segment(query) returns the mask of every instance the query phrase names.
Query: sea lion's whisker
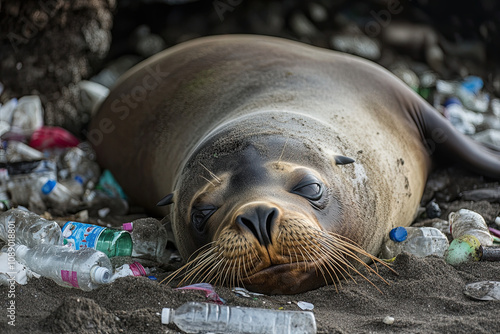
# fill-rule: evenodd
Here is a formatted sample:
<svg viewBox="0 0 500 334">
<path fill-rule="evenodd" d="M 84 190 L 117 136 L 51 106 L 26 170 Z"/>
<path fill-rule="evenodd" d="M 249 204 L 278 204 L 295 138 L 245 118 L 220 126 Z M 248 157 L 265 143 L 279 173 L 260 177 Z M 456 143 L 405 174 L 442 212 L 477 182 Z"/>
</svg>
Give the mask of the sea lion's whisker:
<svg viewBox="0 0 500 334">
<path fill-rule="evenodd" d="M 198 163 L 209 173 L 211 177 L 215 179 L 219 184 L 222 183 L 221 179 L 218 177 L 204 165 L 200 162 Z"/>
<path fill-rule="evenodd" d="M 277 162 L 277 165 L 279 165 L 283 156 L 285 149 L 289 139 L 289 137 L 287 137 L 284 144 L 283 148 Z"/>
<path fill-rule="evenodd" d="M 199 175 L 200 177 L 204 179 L 204 180 L 208 182 L 213 186 L 215 187 L 215 184 L 211 181 L 202 175 Z"/>
</svg>

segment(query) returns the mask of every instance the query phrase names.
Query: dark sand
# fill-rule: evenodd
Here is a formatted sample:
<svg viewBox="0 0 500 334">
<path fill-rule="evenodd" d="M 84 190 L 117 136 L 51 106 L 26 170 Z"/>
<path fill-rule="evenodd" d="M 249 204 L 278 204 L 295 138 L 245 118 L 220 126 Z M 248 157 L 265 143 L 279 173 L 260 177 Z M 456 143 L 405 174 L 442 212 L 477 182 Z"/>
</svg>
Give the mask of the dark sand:
<svg viewBox="0 0 500 334">
<path fill-rule="evenodd" d="M 398 256 L 393 266 L 398 275 L 385 268 L 380 268 L 380 273 L 389 284 L 373 275 L 368 276 L 381 292 L 360 277 L 356 277 L 357 284 L 351 281 L 343 282 L 338 292 L 333 285 L 302 294 L 289 296 L 261 296 L 254 300 L 236 296 L 226 287 L 217 287 L 217 292 L 231 305 L 258 307 L 273 309 L 300 310 L 293 302 L 302 301 L 313 303 L 319 333 L 500 333 L 500 301 L 475 301 L 462 294 L 466 283 L 488 280 L 500 280 L 500 263 L 490 262 L 469 263 L 455 268 L 445 263 L 443 259 L 432 257 L 422 259 L 406 254 Z M 0 319 L 0 333 L 179 333 L 175 326 L 163 326 L 160 320 L 161 308 L 166 307 L 177 307 L 188 301 L 204 301 L 206 297 L 196 292 L 175 290 L 171 287 L 143 277 L 126 277 L 118 280 L 112 284 L 90 292 L 60 287 L 48 279 L 33 279 L 23 286 L 18 285 L 16 292 L 16 327 L 7 325 L 6 310 L 8 300 L 6 287 L 0 287 L 0 301 L 3 315 Z M 486 183 L 481 177 L 473 177 L 457 170 L 439 172 L 432 177 L 433 187 L 428 186 L 424 197 L 446 198 L 451 196 L 450 201 L 438 200 L 443 210 L 442 219 L 451 211 L 464 206 L 482 213 L 489 223 L 500 211 L 500 203 L 466 202 L 452 199 L 459 191 L 480 187 L 494 187 L 499 185 L 494 182 Z M 383 319 L 387 316 L 395 317 L 392 325 L 383 324 Z M 160 280 L 169 273 L 158 274 Z M 430 188 L 439 188 L 435 194 Z"/>
</svg>

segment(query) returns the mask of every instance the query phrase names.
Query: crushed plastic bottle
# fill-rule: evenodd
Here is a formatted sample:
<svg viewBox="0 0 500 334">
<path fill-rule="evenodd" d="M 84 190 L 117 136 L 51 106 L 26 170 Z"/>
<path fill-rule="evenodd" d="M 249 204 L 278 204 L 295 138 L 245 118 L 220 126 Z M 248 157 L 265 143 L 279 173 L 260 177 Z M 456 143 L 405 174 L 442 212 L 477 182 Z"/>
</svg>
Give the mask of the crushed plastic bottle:
<svg viewBox="0 0 500 334">
<path fill-rule="evenodd" d="M 117 279 L 122 277 L 133 276 L 146 276 L 150 275 L 151 272 L 149 268 L 146 268 L 142 266 L 139 262 L 134 262 L 130 264 L 125 264 L 115 269 L 115 270 L 110 280 L 110 283 L 113 282 Z"/>
<path fill-rule="evenodd" d="M 70 191 L 70 190 L 60 183 L 53 179 L 46 177 L 42 177 L 37 180 L 35 187 L 37 191 L 41 192 L 42 198 L 47 204 L 53 208 L 67 212 L 75 211 L 81 207 L 81 203 L 77 196 Z"/>
<path fill-rule="evenodd" d="M 66 181 L 61 182 L 70 188 L 75 188 L 74 191 L 82 194 L 87 189 L 93 189 L 99 179 L 100 173 L 100 169 L 97 163 L 90 158 L 88 153 L 78 147 L 75 147 L 70 149 L 61 156 L 60 163 L 60 175 L 64 171 Z"/>
<path fill-rule="evenodd" d="M 162 313 L 162 324 L 175 323 L 179 328 L 187 333 L 198 333 L 202 332 L 223 333 L 231 333 L 260 334 L 264 333 L 273 334 L 289 333 L 300 334 L 313 334 L 317 331 L 314 313 L 305 311 L 287 311 L 242 307 L 235 307 L 203 303 L 189 302 L 176 309 L 167 308 L 163 308 Z"/>
<path fill-rule="evenodd" d="M 382 246 L 382 250 L 380 256 L 383 259 L 391 259 L 403 252 L 407 252 L 419 257 L 424 257 L 432 255 L 443 257 L 445 252 L 448 248 L 449 244 L 447 237 L 438 229 L 430 227 L 396 227 L 390 231 L 389 238 Z"/>
<path fill-rule="evenodd" d="M 0 214 L 0 239 L 7 242 L 9 238 L 13 236 L 15 243 L 25 245 L 31 247 L 38 244 L 49 244 L 56 245 L 62 243 L 62 235 L 60 226 L 54 221 L 47 220 L 34 213 L 16 208 L 14 208 Z"/>
<path fill-rule="evenodd" d="M 34 273 L 28 268 L 24 265 L 15 260 L 15 252 L 14 247 L 4 246 L 0 251 L 0 286 L 5 285 L 9 285 L 12 279 L 19 284 L 23 285 L 27 284 L 28 279 L 33 277 L 38 278 L 41 276 L 35 273 Z"/>
<path fill-rule="evenodd" d="M 90 248 L 82 249 L 77 251 L 67 247 L 58 245 L 42 244 L 30 248 L 23 245 L 18 245 L 14 246 L 17 260 L 21 263 L 24 264 L 34 272 L 44 277 L 51 279 L 59 285 L 66 287 L 78 288 L 85 291 L 93 290 L 101 285 L 109 283 L 112 271 L 112 266 L 108 257 L 103 253 Z"/>
<path fill-rule="evenodd" d="M 43 153 L 19 141 L 12 140 L 8 141 L 6 151 L 6 157 L 8 162 L 12 162 L 29 161 L 40 160 L 44 158 Z"/>
<path fill-rule="evenodd" d="M 482 216 L 476 212 L 465 209 L 460 210 L 449 214 L 449 219 L 451 227 L 452 235 L 454 239 L 460 238 L 461 236 L 468 235 L 472 235 L 476 237 L 483 246 L 491 246 L 493 243 L 493 238 L 490 233 L 487 225 Z"/>
<path fill-rule="evenodd" d="M 43 126 L 43 110 L 40 98 L 36 95 L 32 95 L 28 96 L 24 96 L 19 99 L 16 107 L 12 115 L 11 128 L 12 131 L 23 135 L 30 135 L 39 128 Z"/>
<path fill-rule="evenodd" d="M 131 236 L 128 232 L 96 225 L 95 225 L 69 221 L 62 227 L 63 240 L 63 244 L 76 250 L 87 248 L 92 248 L 100 251 L 110 257 L 119 256 L 131 256 L 133 245 Z"/>
<path fill-rule="evenodd" d="M 130 223 L 125 223 L 122 228 L 126 231 L 130 232 L 133 243 L 132 257 L 147 259 L 163 263 L 168 263 L 171 253 L 166 249 L 168 237 L 167 231 L 158 220 L 151 218 L 145 218 L 136 220 Z"/>
</svg>

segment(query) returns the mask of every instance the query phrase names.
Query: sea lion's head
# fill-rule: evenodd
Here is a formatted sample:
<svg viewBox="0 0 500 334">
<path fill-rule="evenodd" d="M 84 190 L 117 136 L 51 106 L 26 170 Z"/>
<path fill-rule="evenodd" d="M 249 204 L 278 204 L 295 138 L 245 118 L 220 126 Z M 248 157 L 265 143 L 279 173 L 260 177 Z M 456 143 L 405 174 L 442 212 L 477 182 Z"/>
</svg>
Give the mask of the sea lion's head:
<svg viewBox="0 0 500 334">
<path fill-rule="evenodd" d="M 364 264 L 367 258 L 374 258 L 355 244 L 358 237 L 353 210 L 355 204 L 349 196 L 350 191 L 338 171 L 353 160 L 342 156 L 332 154 L 315 145 L 315 141 L 297 131 L 290 131 L 290 124 L 281 127 L 275 118 L 268 114 L 260 116 L 260 122 L 251 118 L 231 122 L 214 131 L 200 143 L 187 160 L 177 182 L 176 191 L 173 197 L 173 226 L 180 254 L 189 261 L 183 269 L 185 275 L 182 282 L 209 282 L 234 286 L 243 286 L 251 290 L 271 294 L 291 294 L 303 292 L 348 277 L 357 271 L 357 264 Z M 171 196 L 162 204 L 170 202 Z"/>
</svg>

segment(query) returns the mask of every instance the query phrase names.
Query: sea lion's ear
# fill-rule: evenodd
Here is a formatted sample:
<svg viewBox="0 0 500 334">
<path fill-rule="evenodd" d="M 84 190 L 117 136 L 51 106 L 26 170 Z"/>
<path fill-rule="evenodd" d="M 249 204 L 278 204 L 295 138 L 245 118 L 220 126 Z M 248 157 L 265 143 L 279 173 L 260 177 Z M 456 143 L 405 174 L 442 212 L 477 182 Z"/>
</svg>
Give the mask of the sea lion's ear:
<svg viewBox="0 0 500 334">
<path fill-rule="evenodd" d="M 157 206 L 164 206 L 169 205 L 173 203 L 173 199 L 174 195 L 173 193 L 170 193 L 160 200 L 156 205 Z"/>
<path fill-rule="evenodd" d="M 334 158 L 336 165 L 341 165 L 350 164 L 354 162 L 355 162 L 355 160 L 351 158 L 339 155 L 335 155 Z"/>
</svg>

